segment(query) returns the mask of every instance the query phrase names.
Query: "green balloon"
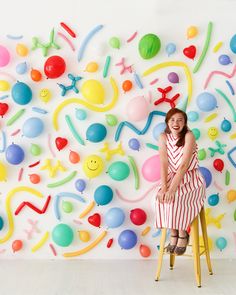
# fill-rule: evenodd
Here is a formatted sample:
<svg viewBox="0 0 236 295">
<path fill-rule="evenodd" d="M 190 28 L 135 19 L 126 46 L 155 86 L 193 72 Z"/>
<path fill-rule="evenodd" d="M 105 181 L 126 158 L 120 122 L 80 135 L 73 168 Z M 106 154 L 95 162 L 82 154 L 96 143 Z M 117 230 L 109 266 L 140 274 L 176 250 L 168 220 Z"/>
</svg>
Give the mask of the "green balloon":
<svg viewBox="0 0 236 295">
<path fill-rule="evenodd" d="M 106 121 L 109 126 L 116 126 L 118 122 L 118 120 L 116 116 L 111 114 L 107 114 L 106 117 Z"/>
<path fill-rule="evenodd" d="M 119 49 L 120 47 L 120 40 L 116 37 L 112 37 L 111 39 L 110 37 L 109 43 L 112 48 L 114 48 Z"/>
<path fill-rule="evenodd" d="M 71 213 L 73 210 L 73 204 L 72 203 L 67 201 L 63 201 L 62 204 L 62 208 L 65 213 Z"/>
<path fill-rule="evenodd" d="M 30 151 L 32 155 L 37 156 L 41 154 L 41 147 L 39 145 L 35 144 L 31 144 L 31 146 Z"/>
<path fill-rule="evenodd" d="M 198 159 L 200 160 L 204 160 L 206 157 L 206 152 L 204 148 L 202 150 L 201 148 L 198 152 Z"/>
<path fill-rule="evenodd" d="M 108 173 L 111 178 L 118 181 L 121 181 L 125 179 L 129 176 L 130 172 L 130 168 L 129 167 L 126 163 L 121 161 L 118 161 L 111 164 L 108 169 Z"/>
<path fill-rule="evenodd" d="M 201 134 L 200 130 L 198 128 L 194 128 L 190 131 L 192 131 L 195 138 L 197 140 L 200 138 Z"/>
<path fill-rule="evenodd" d="M 154 34 L 147 34 L 143 36 L 139 42 L 138 48 L 139 50 L 140 56 L 144 59 L 150 59 L 154 57 L 159 51 L 161 47 L 161 42 L 159 38 L 159 37 Z"/>
<path fill-rule="evenodd" d="M 52 232 L 52 238 L 54 242 L 58 245 L 62 247 L 66 247 L 70 245 L 72 243 L 74 236 L 73 231 L 70 226 L 69 226 L 66 224 L 59 224 L 55 226 Z"/>
</svg>

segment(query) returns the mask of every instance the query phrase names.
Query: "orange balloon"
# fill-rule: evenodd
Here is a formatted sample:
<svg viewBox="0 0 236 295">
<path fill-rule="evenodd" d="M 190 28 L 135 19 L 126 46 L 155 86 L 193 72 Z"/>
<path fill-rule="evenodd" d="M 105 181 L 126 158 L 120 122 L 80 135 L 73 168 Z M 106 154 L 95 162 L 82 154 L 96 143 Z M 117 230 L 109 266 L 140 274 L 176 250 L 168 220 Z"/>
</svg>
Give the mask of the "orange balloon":
<svg viewBox="0 0 236 295">
<path fill-rule="evenodd" d="M 127 92 L 131 90 L 133 85 L 131 81 L 130 80 L 126 80 L 122 83 L 122 87 L 125 92 Z"/>
<path fill-rule="evenodd" d="M 151 255 L 151 251 L 149 247 L 145 245 L 141 244 L 139 248 L 140 253 L 142 257 L 146 257 L 145 258 L 150 256 Z"/>
<path fill-rule="evenodd" d="M 74 164 L 78 163 L 80 161 L 80 157 L 78 153 L 74 151 L 70 151 L 69 158 L 70 162 Z"/>
<path fill-rule="evenodd" d="M 36 82 L 40 81 L 42 78 L 42 76 L 41 72 L 35 69 L 32 69 L 30 75 L 31 75 L 31 79 Z"/>
<path fill-rule="evenodd" d="M 30 177 L 29 178 L 31 182 L 31 183 L 36 184 L 40 182 L 41 180 L 40 176 L 37 174 L 32 174 L 28 176 Z"/>
<path fill-rule="evenodd" d="M 13 252 L 15 252 L 21 250 L 23 246 L 23 242 L 20 240 L 16 240 L 12 242 L 12 246 Z"/>
</svg>

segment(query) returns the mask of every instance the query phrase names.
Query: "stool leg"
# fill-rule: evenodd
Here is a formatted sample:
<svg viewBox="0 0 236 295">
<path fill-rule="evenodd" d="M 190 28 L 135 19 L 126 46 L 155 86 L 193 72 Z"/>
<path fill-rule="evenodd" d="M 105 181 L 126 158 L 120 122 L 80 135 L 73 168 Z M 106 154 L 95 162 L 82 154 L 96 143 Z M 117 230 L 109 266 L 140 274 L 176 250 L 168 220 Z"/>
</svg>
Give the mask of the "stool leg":
<svg viewBox="0 0 236 295">
<path fill-rule="evenodd" d="M 174 254 L 170 254 L 170 269 L 173 270 L 175 259 L 175 255 Z"/>
<path fill-rule="evenodd" d="M 198 219 L 198 215 L 193 221 L 191 227 L 191 234 L 193 247 L 194 265 L 196 279 L 198 287 L 201 287 L 201 275 L 200 262 L 199 243 L 199 238 Z"/>
<path fill-rule="evenodd" d="M 156 275 L 155 280 L 158 281 L 160 277 L 160 275 L 162 264 L 164 252 L 165 241 L 166 239 L 167 229 L 162 229 L 160 245 L 159 253 L 158 258 L 158 263 Z"/>
<path fill-rule="evenodd" d="M 211 275 L 213 274 L 212 269 L 210 257 L 210 254 L 208 242 L 207 228 L 206 224 L 204 208 L 203 207 L 200 213 L 200 217 L 202 232 L 204 244 L 206 258 L 209 274 Z"/>
</svg>

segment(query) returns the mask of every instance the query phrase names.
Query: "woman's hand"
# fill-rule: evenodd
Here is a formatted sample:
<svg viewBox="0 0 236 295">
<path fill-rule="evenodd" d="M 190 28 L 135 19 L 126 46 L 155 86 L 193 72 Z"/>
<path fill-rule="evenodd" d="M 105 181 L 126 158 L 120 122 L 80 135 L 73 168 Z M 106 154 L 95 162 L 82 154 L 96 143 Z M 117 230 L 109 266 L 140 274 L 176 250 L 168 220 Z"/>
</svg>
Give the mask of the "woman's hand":
<svg viewBox="0 0 236 295">
<path fill-rule="evenodd" d="M 164 202 L 167 203 L 173 203 L 174 201 L 176 190 L 172 189 L 169 189 L 165 194 Z"/>
<path fill-rule="evenodd" d="M 157 194 L 157 198 L 160 203 L 163 203 L 165 198 L 165 195 L 167 191 L 167 187 L 166 186 L 162 186 L 160 190 L 159 190 Z"/>
</svg>

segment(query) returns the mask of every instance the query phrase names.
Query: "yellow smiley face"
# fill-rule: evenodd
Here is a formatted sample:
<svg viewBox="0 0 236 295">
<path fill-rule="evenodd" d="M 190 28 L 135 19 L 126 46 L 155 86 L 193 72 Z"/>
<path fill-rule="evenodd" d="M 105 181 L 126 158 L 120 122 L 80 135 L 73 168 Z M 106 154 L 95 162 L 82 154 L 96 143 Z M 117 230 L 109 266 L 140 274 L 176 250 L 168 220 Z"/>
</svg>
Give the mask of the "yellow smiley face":
<svg viewBox="0 0 236 295">
<path fill-rule="evenodd" d="M 211 140 L 213 140 L 217 138 L 219 133 L 219 132 L 218 128 L 214 127 L 210 127 L 208 130 L 208 135 Z"/>
<path fill-rule="evenodd" d="M 51 93 L 49 89 L 45 88 L 41 89 L 41 90 L 39 94 L 40 99 L 44 102 L 46 103 L 50 101 L 51 97 Z"/>
<path fill-rule="evenodd" d="M 104 166 L 102 158 L 96 155 L 89 155 L 85 160 L 83 164 L 83 169 L 87 177 L 92 178 L 97 177 L 102 171 Z"/>
</svg>

